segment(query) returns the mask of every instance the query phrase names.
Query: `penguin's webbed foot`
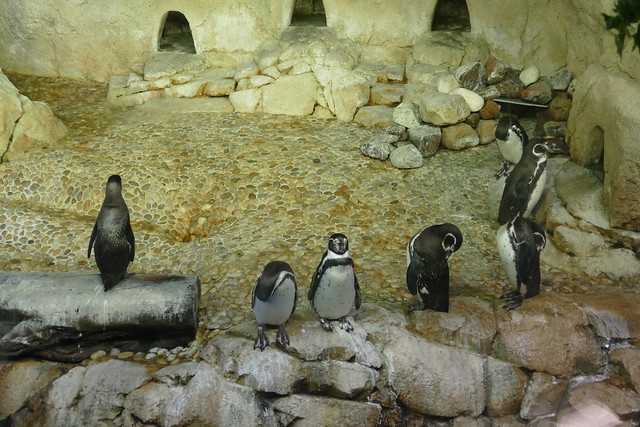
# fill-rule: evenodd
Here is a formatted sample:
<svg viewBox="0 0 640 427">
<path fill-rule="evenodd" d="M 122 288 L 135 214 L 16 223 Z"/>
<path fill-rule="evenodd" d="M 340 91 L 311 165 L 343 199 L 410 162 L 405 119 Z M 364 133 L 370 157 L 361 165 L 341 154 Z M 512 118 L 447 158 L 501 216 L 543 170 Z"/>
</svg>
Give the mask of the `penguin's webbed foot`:
<svg viewBox="0 0 640 427">
<path fill-rule="evenodd" d="M 515 291 L 511 291 L 502 295 L 501 298 L 504 303 L 502 307 L 506 310 L 509 311 L 513 310 L 521 306 L 524 298 L 519 292 Z"/>
<path fill-rule="evenodd" d="M 269 346 L 269 343 L 267 337 L 265 333 L 265 328 L 263 325 L 259 325 L 258 328 L 258 332 L 256 340 L 254 345 L 254 349 L 260 349 L 260 351 L 264 351 L 265 348 Z"/>
<path fill-rule="evenodd" d="M 283 348 L 287 348 L 290 343 L 288 334 L 287 333 L 284 327 L 284 325 L 279 325 L 278 330 L 276 338 L 277 343 Z"/>
<path fill-rule="evenodd" d="M 423 311 L 427 308 L 426 307 L 423 301 L 418 301 L 409 305 L 409 313 L 417 311 Z"/>
<path fill-rule="evenodd" d="M 340 318 L 339 324 L 340 328 L 347 332 L 351 332 L 353 331 L 353 327 L 350 321 L 345 317 L 341 319 Z"/>
<path fill-rule="evenodd" d="M 319 320 L 322 327 L 325 331 L 329 331 L 329 332 L 333 331 L 333 328 L 329 321 L 323 318 L 319 318 L 321 319 Z"/>
</svg>

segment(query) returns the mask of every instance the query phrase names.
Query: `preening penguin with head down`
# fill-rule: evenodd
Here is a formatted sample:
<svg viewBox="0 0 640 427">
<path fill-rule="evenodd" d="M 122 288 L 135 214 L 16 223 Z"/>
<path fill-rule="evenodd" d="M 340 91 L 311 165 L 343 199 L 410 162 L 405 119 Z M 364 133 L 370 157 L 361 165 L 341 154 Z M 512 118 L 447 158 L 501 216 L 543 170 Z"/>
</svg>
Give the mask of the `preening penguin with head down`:
<svg viewBox="0 0 640 427">
<path fill-rule="evenodd" d="M 428 227 L 412 237 L 407 246 L 407 271 L 406 276 L 407 286 L 412 295 L 419 295 L 420 303 L 411 309 L 430 309 L 442 312 L 449 312 L 449 271 L 448 260 L 450 256 L 460 248 L 463 242 L 462 234 L 458 227 L 452 224 L 445 223 Z"/>
<path fill-rule="evenodd" d="M 90 258 L 92 249 L 94 249 L 96 262 L 100 271 L 105 291 L 109 290 L 126 277 L 127 270 L 129 263 L 135 259 L 135 238 L 131 227 L 128 208 L 122 195 L 122 181 L 120 175 L 113 175 L 108 178 L 106 186 L 105 197 L 99 213 L 93 228 L 88 248 L 88 258 Z"/>
</svg>

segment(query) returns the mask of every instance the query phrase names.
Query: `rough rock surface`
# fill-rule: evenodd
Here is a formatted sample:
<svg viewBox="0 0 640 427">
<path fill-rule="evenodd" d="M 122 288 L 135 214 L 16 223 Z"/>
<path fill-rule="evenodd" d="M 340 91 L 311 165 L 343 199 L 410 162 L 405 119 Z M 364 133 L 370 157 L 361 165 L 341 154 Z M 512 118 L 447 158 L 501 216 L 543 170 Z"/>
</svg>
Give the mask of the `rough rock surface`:
<svg viewBox="0 0 640 427">
<path fill-rule="evenodd" d="M 324 95 L 327 101 L 329 109 L 335 114 L 338 120 L 347 121 L 351 121 L 356 113 L 357 109 L 367 104 L 370 96 L 370 84 L 366 77 L 353 71 L 339 68 L 319 67 L 314 67 L 314 73 L 320 84 L 324 90 Z"/>
<path fill-rule="evenodd" d="M 471 112 L 477 112 L 481 110 L 484 105 L 484 100 L 481 96 L 474 92 L 470 90 L 463 88 L 459 88 L 452 91 L 451 94 L 456 95 L 462 96 L 465 100 Z"/>
<path fill-rule="evenodd" d="M 158 52 L 151 57 L 145 64 L 144 69 L 144 80 L 151 81 L 167 77 L 171 77 L 179 73 L 190 72 L 197 72 L 205 69 L 205 62 L 204 58 L 198 55 L 174 52 Z"/>
<path fill-rule="evenodd" d="M 439 126 L 455 124 L 460 122 L 467 118 L 471 112 L 467 103 L 463 97 L 458 95 L 451 95 L 434 92 L 429 92 L 420 97 L 419 106 L 422 120 L 428 123 Z"/>
<path fill-rule="evenodd" d="M 423 157 L 421 152 L 412 144 L 408 144 L 399 147 L 392 151 L 390 155 L 390 160 L 394 167 L 401 169 L 410 169 L 423 167 Z"/>
<path fill-rule="evenodd" d="M 23 113 L 18 90 L 4 74 L 0 72 L 0 156 L 5 153 L 9 145 L 15 124 Z"/>
<path fill-rule="evenodd" d="M 556 308 L 561 295 L 546 293 L 525 301 L 520 310 L 498 314 L 497 328 L 498 334 L 494 343 L 495 355 L 501 359 L 532 370 L 544 372 L 554 375 L 569 376 L 579 373 L 592 373 L 597 371 L 602 364 L 603 356 L 598 343 L 589 326 L 588 319 L 581 309 L 568 300 L 561 312 Z"/>
<path fill-rule="evenodd" d="M 247 89 L 232 93 L 229 97 L 229 100 L 233 106 L 236 112 L 245 113 L 253 113 L 257 111 L 260 105 L 262 98 L 262 90 L 258 89 Z"/>
<path fill-rule="evenodd" d="M 262 90 L 262 108 L 263 112 L 272 114 L 303 115 L 309 115 L 313 113 L 316 100 L 317 83 L 312 73 L 306 73 L 294 76 L 284 76 L 277 80 L 272 84 L 265 86 Z"/>
<path fill-rule="evenodd" d="M 359 109 L 354 118 L 354 122 L 358 123 L 366 127 L 386 128 L 390 126 L 394 123 L 393 118 L 394 109 L 387 106 L 377 105 L 375 106 L 366 106 Z"/>
<path fill-rule="evenodd" d="M 527 386 L 526 391 L 520 412 L 521 419 L 530 420 L 539 417 L 555 413 L 560 405 L 560 402 L 566 391 L 568 384 L 566 380 L 559 379 L 547 374 L 535 372 Z"/>
<path fill-rule="evenodd" d="M 445 148 L 452 150 L 461 150 L 479 145 L 480 141 L 478 134 L 472 127 L 465 123 L 463 123 L 456 125 L 447 127 L 443 129 L 442 143 Z"/>
<path fill-rule="evenodd" d="M 365 156 L 376 159 L 386 161 L 394 148 L 389 141 L 396 138 L 387 138 L 385 134 L 384 136 L 377 136 L 360 146 L 360 150 Z"/>
<path fill-rule="evenodd" d="M 414 146 L 419 150 L 423 157 L 430 157 L 436 153 L 441 143 L 442 137 L 442 130 L 438 127 L 425 125 L 409 128 L 409 139 Z"/>
<path fill-rule="evenodd" d="M 621 389 L 605 382 L 597 382 L 599 383 L 583 384 L 578 386 L 570 390 L 568 398 L 569 404 L 575 408 L 580 408 L 594 401 L 604 405 L 613 411 L 614 413 L 623 418 L 637 417 L 640 413 L 640 395 L 633 391 L 626 389 Z"/>
<path fill-rule="evenodd" d="M 0 420 L 16 412 L 32 397 L 46 387 L 54 380 L 63 373 L 62 367 L 57 364 L 46 362 L 42 363 L 35 361 L 23 361 L 25 362 L 5 363 L 0 363 L 0 394 L 2 398 L 0 401 Z"/>
<path fill-rule="evenodd" d="M 525 388 L 529 379 L 524 371 L 508 363 L 489 357 L 487 360 L 486 370 L 487 386 L 487 414 L 493 417 L 516 414 L 519 413 L 520 407 L 525 394 Z"/>
<path fill-rule="evenodd" d="M 372 426 L 377 426 L 381 411 L 380 405 L 369 403 L 355 402 L 319 397 L 304 395 L 293 395 L 278 399 L 273 402 L 273 408 L 278 412 L 290 415 L 299 420 L 294 424 L 298 426 L 311 427 L 321 425 L 338 425 L 348 427 Z"/>
<path fill-rule="evenodd" d="M 423 414 L 451 417 L 464 414 L 478 416 L 484 411 L 486 399 L 484 383 L 484 363 L 481 357 L 473 353 L 436 344 L 403 332 L 398 332 L 391 343 L 384 350 L 384 354 L 387 359 L 389 382 L 398 394 L 398 398 L 409 408 Z"/>
<path fill-rule="evenodd" d="M 375 105 L 395 106 L 401 103 L 404 96 L 405 89 L 405 85 L 401 84 L 381 84 L 379 83 L 372 86 L 371 91 L 371 103 Z"/>
<path fill-rule="evenodd" d="M 406 101 L 394 108 L 393 115 L 393 119 L 395 123 L 403 126 L 410 129 L 421 125 L 420 117 L 418 108 L 411 102 Z"/>
</svg>

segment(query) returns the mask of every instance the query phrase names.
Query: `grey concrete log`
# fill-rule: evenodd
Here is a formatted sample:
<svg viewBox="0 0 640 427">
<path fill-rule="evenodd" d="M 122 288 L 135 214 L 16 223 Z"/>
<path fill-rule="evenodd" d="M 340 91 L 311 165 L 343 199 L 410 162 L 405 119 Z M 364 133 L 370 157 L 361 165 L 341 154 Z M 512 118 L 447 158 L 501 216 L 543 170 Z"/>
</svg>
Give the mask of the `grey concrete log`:
<svg viewBox="0 0 640 427">
<path fill-rule="evenodd" d="M 118 345 L 133 351 L 142 351 L 151 346 L 182 345 L 192 340 L 197 332 L 200 288 L 198 277 L 163 276 L 132 274 L 112 289 L 105 293 L 99 274 L 85 273 L 36 273 L 0 272 L 0 357 L 13 357 L 25 355 L 35 355 L 54 360 L 77 361 L 87 357 L 94 350 Z"/>
</svg>

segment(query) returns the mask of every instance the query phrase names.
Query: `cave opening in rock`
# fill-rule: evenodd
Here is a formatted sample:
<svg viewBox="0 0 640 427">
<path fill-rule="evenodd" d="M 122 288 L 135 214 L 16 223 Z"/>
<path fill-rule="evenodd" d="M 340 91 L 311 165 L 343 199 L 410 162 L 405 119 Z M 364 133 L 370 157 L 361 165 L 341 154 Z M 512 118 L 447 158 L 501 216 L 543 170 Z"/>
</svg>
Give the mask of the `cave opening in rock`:
<svg viewBox="0 0 640 427">
<path fill-rule="evenodd" d="M 595 126 L 591 131 L 589 135 L 590 145 L 594 150 L 597 156 L 592 162 L 589 166 L 600 180 L 604 182 L 604 176 L 605 172 L 604 167 L 604 130 L 599 126 Z"/>
<path fill-rule="evenodd" d="M 432 31 L 460 31 L 469 32 L 471 28 L 469 13 L 466 0 L 439 0 L 436 6 L 432 22 Z"/>
<path fill-rule="evenodd" d="M 158 51 L 171 51 L 195 54 L 196 52 L 194 41 L 189 23 L 184 14 L 176 11 L 169 11 L 164 17 L 162 22 L 158 44 Z"/>
<path fill-rule="evenodd" d="M 322 0 L 296 0 L 291 21 L 291 26 L 317 26 L 322 27 L 327 26 L 324 5 Z"/>
</svg>

